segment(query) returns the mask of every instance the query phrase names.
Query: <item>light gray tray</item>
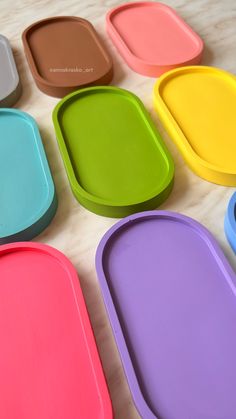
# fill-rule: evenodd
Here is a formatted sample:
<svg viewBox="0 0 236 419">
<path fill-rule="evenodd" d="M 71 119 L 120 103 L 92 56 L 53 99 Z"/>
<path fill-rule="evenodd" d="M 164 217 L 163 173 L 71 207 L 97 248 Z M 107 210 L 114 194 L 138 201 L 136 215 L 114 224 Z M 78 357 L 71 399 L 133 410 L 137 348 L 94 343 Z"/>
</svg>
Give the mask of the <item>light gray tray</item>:
<svg viewBox="0 0 236 419">
<path fill-rule="evenodd" d="M 19 76 L 10 44 L 7 38 L 0 34 L 0 66 L 1 70 L 0 85 L 0 107 L 10 107 L 14 105 L 19 98 L 21 94 L 21 85 Z"/>
</svg>

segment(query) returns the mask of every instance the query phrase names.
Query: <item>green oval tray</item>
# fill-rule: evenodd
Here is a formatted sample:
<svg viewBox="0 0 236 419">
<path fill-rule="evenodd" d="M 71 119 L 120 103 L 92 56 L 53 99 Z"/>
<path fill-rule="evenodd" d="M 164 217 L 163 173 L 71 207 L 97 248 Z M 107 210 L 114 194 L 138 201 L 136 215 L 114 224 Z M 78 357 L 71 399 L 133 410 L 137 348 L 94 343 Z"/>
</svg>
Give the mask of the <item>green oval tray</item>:
<svg viewBox="0 0 236 419">
<path fill-rule="evenodd" d="M 58 143 L 73 193 L 79 202 L 89 210 L 98 214 L 111 217 L 122 217 L 140 211 L 154 209 L 166 199 L 172 189 L 174 174 L 174 165 L 172 159 L 143 104 L 135 95 L 125 90 L 114 87 L 91 87 L 74 92 L 60 101 L 53 112 L 53 120 Z"/>
</svg>

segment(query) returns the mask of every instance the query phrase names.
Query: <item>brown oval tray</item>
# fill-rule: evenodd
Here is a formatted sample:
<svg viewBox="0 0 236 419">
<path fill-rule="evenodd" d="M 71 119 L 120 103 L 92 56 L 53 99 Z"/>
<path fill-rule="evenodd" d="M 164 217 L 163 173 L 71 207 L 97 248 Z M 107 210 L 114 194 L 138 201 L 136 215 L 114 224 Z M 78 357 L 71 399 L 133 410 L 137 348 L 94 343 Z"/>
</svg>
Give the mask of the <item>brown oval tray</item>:
<svg viewBox="0 0 236 419">
<path fill-rule="evenodd" d="M 36 84 L 41 91 L 51 96 L 58 97 L 62 97 L 71 92 L 79 88 L 94 85 L 102 85 L 107 84 L 111 81 L 113 74 L 113 68 L 112 61 L 99 36 L 90 22 L 84 19 L 76 17 L 52 17 L 37 22 L 29 26 L 23 33 L 22 38 L 25 52 L 28 63 Z"/>
</svg>

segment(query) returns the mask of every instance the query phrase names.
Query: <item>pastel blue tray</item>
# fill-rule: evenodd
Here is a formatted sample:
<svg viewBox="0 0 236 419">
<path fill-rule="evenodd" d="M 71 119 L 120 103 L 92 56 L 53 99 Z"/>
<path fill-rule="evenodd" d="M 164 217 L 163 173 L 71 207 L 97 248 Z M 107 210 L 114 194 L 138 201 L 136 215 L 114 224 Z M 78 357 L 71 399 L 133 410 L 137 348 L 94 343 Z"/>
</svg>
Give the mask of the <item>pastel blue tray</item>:
<svg viewBox="0 0 236 419">
<path fill-rule="evenodd" d="M 39 131 L 35 121 L 30 115 L 18 110 L 4 108 L 0 110 L 0 244 L 16 241 L 23 241 L 32 239 L 48 226 L 56 211 L 57 207 L 56 192 Z"/>
<path fill-rule="evenodd" d="M 232 196 L 229 202 L 226 213 L 225 218 L 224 226 L 225 228 L 225 232 L 227 239 L 235 253 L 236 253 L 236 191 Z"/>
</svg>

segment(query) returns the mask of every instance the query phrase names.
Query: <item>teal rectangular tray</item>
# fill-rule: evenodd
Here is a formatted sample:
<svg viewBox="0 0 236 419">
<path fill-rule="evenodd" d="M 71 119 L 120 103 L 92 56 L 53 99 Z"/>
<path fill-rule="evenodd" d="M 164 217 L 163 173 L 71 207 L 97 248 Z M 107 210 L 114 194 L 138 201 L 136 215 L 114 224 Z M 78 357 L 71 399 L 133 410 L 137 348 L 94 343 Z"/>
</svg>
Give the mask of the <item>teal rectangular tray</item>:
<svg viewBox="0 0 236 419">
<path fill-rule="evenodd" d="M 21 111 L 13 109 L 0 109 L 0 244 L 16 241 L 30 240 L 47 227 L 56 212 L 57 204 L 56 192 L 37 125 L 34 119 L 29 115 Z"/>
</svg>

